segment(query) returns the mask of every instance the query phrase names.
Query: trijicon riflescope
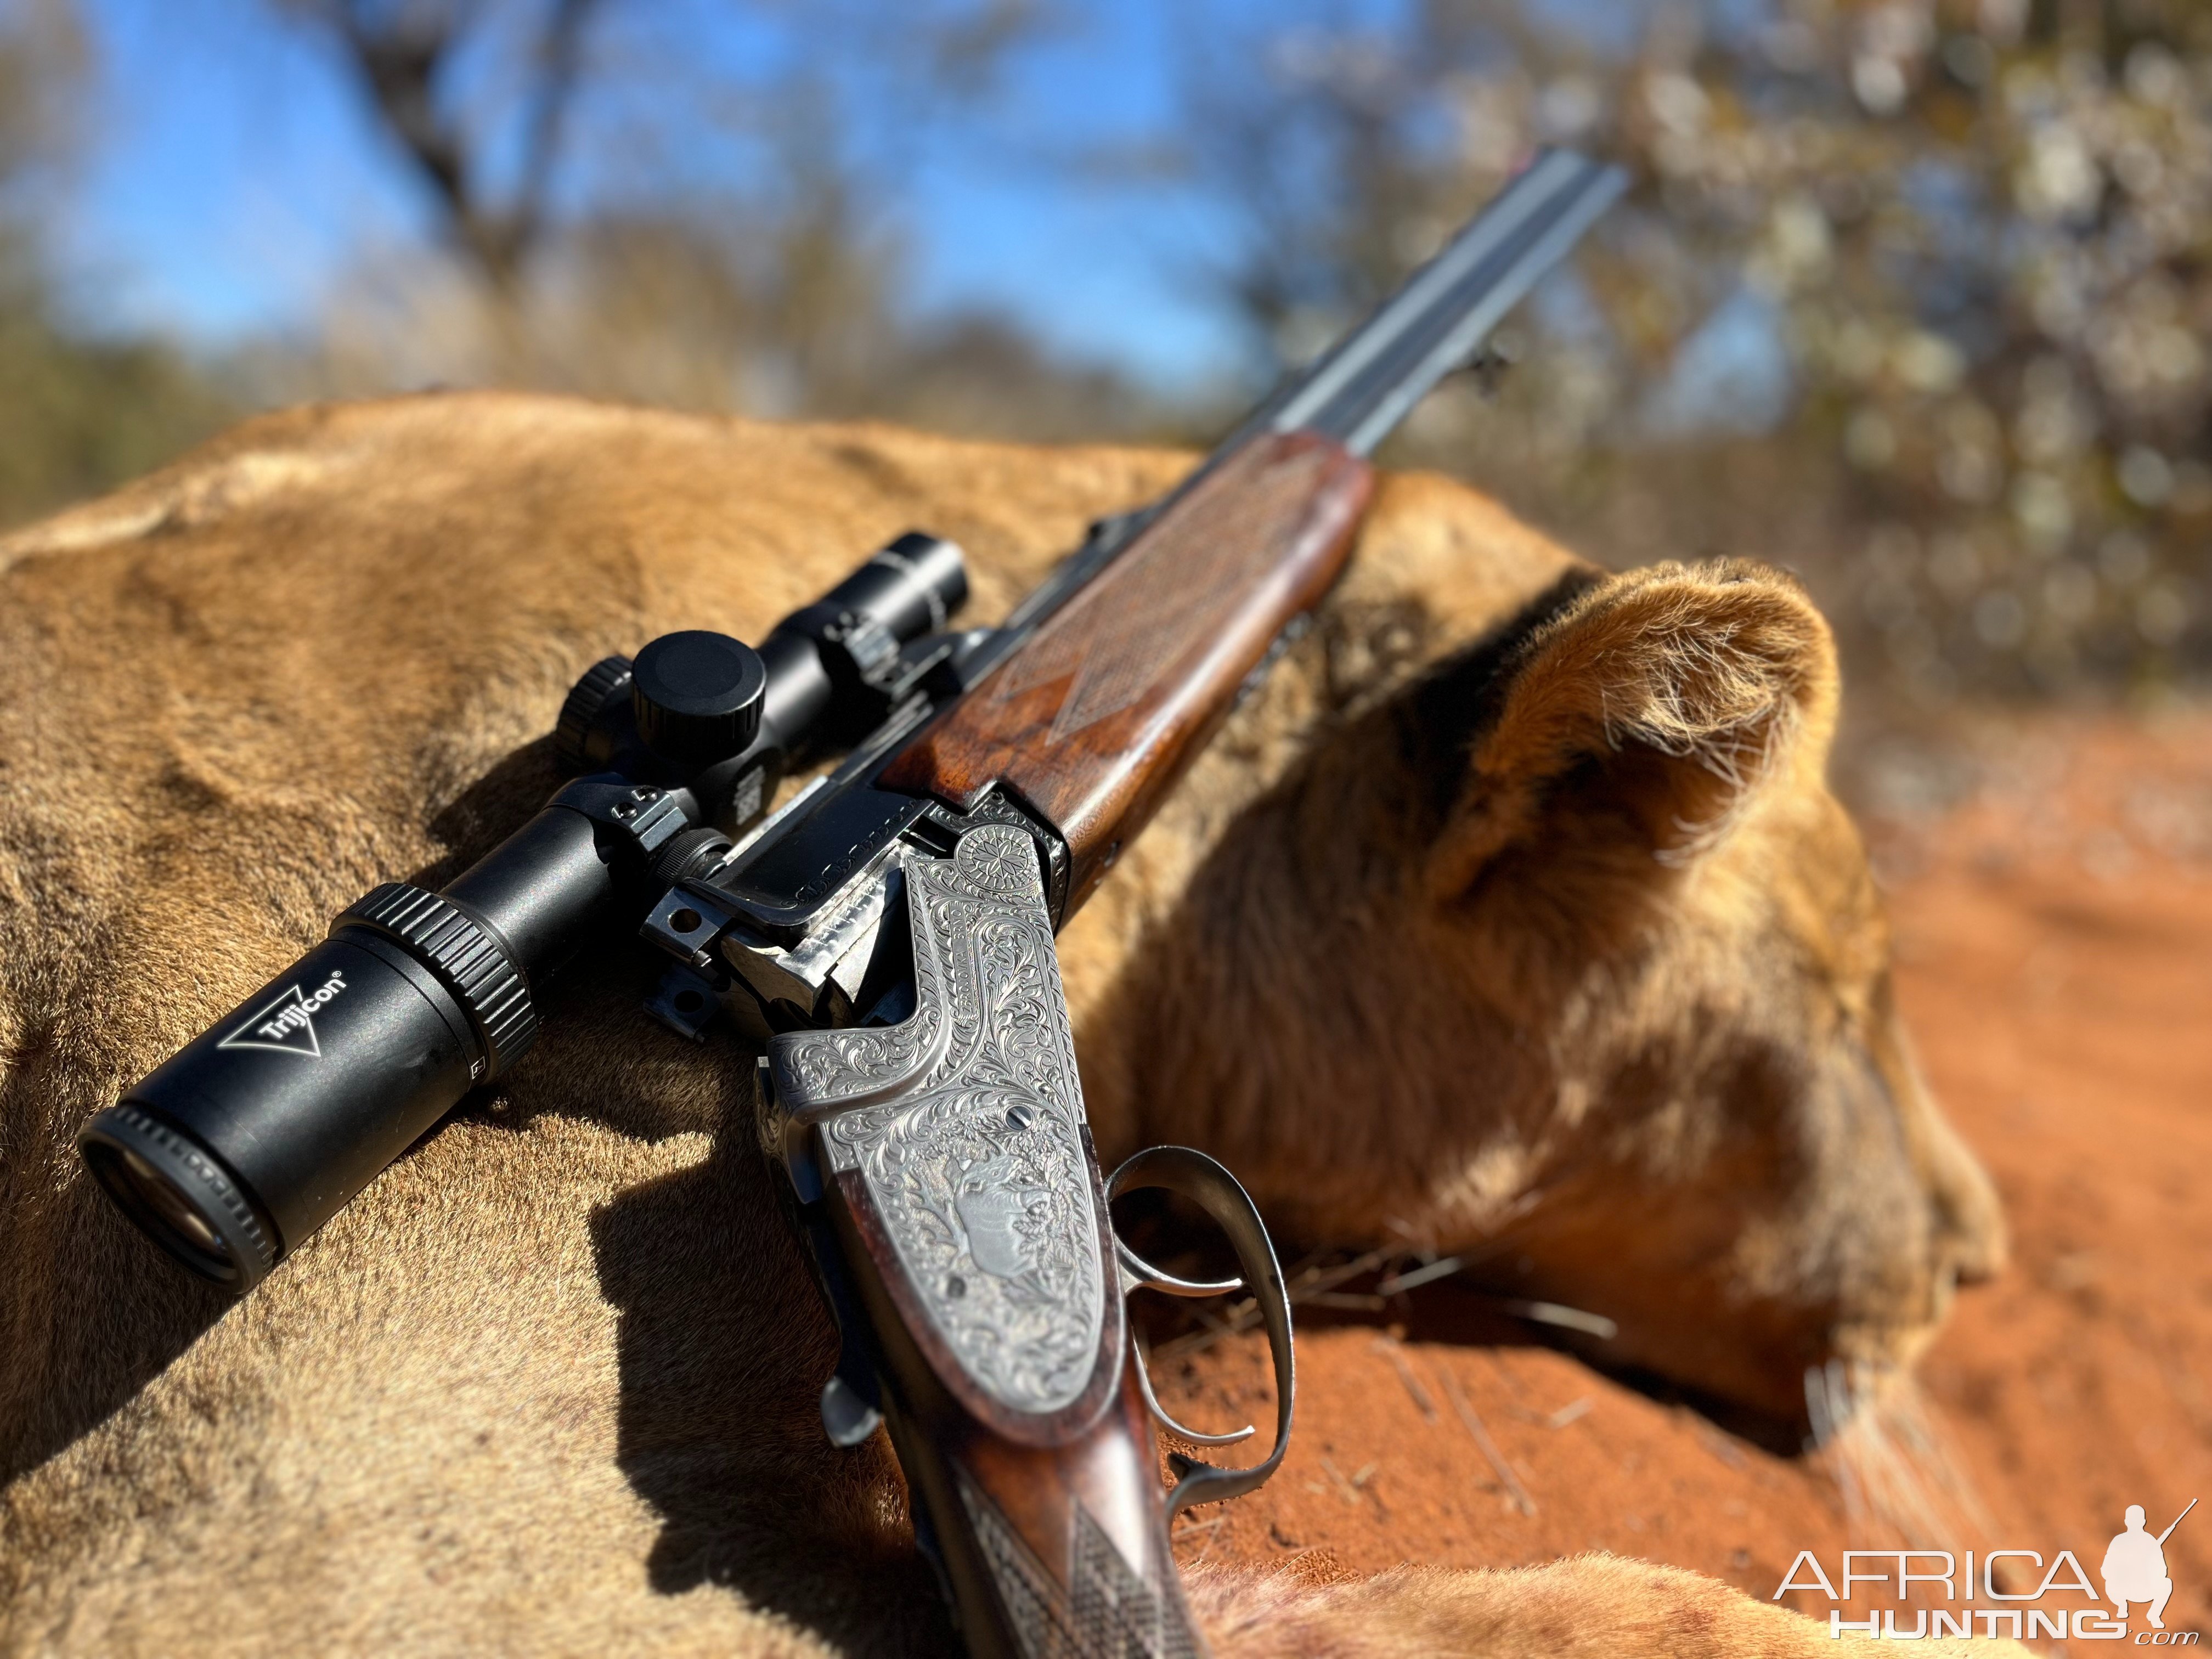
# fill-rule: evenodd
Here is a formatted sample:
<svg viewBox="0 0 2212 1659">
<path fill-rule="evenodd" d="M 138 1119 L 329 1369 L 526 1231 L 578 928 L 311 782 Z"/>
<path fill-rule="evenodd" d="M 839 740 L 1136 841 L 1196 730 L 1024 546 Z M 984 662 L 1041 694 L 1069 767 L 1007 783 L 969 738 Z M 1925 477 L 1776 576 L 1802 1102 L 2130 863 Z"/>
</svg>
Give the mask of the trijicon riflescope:
<svg viewBox="0 0 2212 1659">
<path fill-rule="evenodd" d="M 593 665 L 571 691 L 559 717 L 556 746 L 575 781 L 485 858 L 438 893 L 395 881 L 376 888 L 335 919 L 329 937 L 92 1121 L 79 1143 L 93 1174 L 128 1218 L 188 1268 L 241 1290 L 256 1282 L 473 1089 L 504 1076 L 535 1039 L 544 981 L 592 938 L 634 929 L 670 884 L 713 867 L 763 806 L 791 757 L 850 744 L 955 662 L 969 637 L 944 631 L 969 591 L 961 550 L 943 539 L 911 532 L 880 551 L 823 598 L 780 623 L 757 650 L 717 632 L 678 632 Z"/>
</svg>

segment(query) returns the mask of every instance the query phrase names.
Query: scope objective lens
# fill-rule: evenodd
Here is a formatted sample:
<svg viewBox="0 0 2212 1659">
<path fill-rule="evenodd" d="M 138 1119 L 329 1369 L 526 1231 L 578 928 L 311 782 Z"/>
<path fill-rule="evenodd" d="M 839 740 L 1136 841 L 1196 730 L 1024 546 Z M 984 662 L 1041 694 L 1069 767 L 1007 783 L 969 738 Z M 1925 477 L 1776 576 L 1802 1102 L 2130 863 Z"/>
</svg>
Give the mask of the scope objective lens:
<svg viewBox="0 0 2212 1659">
<path fill-rule="evenodd" d="M 229 1251 L 211 1224 L 188 1197 L 172 1186 L 165 1176 L 133 1150 L 121 1153 L 121 1174 L 131 1188 L 133 1195 L 164 1226 L 179 1237 L 185 1248 L 214 1257 L 227 1268 L 234 1272 Z"/>
</svg>

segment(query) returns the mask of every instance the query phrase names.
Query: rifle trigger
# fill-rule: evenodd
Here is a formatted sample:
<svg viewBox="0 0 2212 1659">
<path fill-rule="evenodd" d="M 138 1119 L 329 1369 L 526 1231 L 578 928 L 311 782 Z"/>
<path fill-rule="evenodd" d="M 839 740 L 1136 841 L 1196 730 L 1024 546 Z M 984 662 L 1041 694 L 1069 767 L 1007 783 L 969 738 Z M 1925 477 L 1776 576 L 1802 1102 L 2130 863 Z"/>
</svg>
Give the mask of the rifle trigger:
<svg viewBox="0 0 2212 1659">
<path fill-rule="evenodd" d="M 1245 1287 L 1245 1282 L 1241 1277 L 1216 1281 L 1194 1281 L 1180 1279 L 1147 1262 L 1116 1234 L 1115 1239 L 1116 1257 L 1125 1294 L 1140 1287 L 1171 1295 L 1194 1298 L 1223 1295 Z"/>
<path fill-rule="evenodd" d="M 1171 1417 L 1158 1401 L 1149 1373 L 1148 1360 L 1133 1323 L 1130 1328 L 1132 1352 L 1140 1395 L 1148 1411 L 1157 1422 L 1174 1434 L 1194 1443 L 1206 1445 L 1225 1445 L 1237 1443 L 1255 1435 L 1257 1427 L 1250 1424 L 1223 1434 L 1206 1434 L 1192 1429 Z M 1170 1452 L 1171 1459 L 1194 1468 L 1210 1467 Z M 1189 1472 L 1186 1469 L 1178 1468 L 1178 1475 Z"/>
</svg>

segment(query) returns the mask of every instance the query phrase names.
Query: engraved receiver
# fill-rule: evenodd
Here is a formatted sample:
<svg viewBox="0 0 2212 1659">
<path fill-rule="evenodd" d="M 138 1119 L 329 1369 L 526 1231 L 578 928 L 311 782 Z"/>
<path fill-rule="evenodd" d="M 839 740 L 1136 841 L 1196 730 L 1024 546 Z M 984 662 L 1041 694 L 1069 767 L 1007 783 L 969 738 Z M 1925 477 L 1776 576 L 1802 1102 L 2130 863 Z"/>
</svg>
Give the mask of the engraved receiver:
<svg viewBox="0 0 2212 1659">
<path fill-rule="evenodd" d="M 703 1010 L 726 1009 L 759 1038 L 759 1128 L 842 1333 L 842 1355 L 821 1397 L 825 1432 L 849 1446 L 886 1425 L 909 1482 L 919 1540 L 942 1572 L 968 1646 L 978 1656 L 1181 1656 L 1200 1651 L 1170 1553 L 1168 1522 L 1179 1507 L 1248 1492 L 1280 1463 L 1292 1419 L 1294 1382 L 1288 1297 L 1260 1217 L 1228 1171 L 1190 1149 L 1153 1148 L 1103 1180 L 1087 1127 L 1053 939 L 1162 800 L 1273 650 L 1341 571 L 1371 487 L 1366 453 L 1442 376 L 1469 361 L 1490 330 L 1619 193 L 1621 176 L 1564 151 L 1540 158 L 1367 322 L 1276 392 L 1164 502 L 1105 524 L 998 629 L 964 642 L 951 691 L 917 691 L 869 738 L 712 866 L 671 886 L 642 931 L 678 960 L 650 1006 L 677 1030 L 698 1036 Z M 1201 1447 L 1255 1433 L 1199 1434 L 1164 1418 L 1134 1351 L 1125 1299 L 1137 1287 L 1198 1297 L 1246 1289 L 1261 1310 L 1272 1346 L 1278 1407 L 1273 1449 L 1251 1468 L 1228 1469 L 1176 1453 L 1164 1495 L 1150 1418 Z M 1194 1200 L 1225 1231 L 1240 1262 L 1237 1280 L 1189 1284 L 1151 1267 L 1115 1237 L 1109 1199 L 1152 1186 Z"/>
</svg>

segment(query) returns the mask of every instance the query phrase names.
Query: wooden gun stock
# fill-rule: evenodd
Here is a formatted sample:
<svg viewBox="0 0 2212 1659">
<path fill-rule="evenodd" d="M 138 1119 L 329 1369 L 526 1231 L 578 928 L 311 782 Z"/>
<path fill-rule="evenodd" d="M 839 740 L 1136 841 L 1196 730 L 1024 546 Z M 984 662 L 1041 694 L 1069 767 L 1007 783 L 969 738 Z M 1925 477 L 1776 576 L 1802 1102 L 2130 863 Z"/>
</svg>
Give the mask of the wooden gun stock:
<svg viewBox="0 0 2212 1659">
<path fill-rule="evenodd" d="M 884 787 L 933 795 L 967 811 L 995 784 L 1009 787 L 1065 838 L 1072 859 L 1066 908 L 1072 912 L 1144 824 L 1234 704 L 1238 690 L 1287 626 L 1316 603 L 1341 571 L 1372 485 L 1370 466 L 1331 439 L 1299 431 L 1257 435 L 1200 479 L 945 717 L 920 735 L 882 774 Z"/>
</svg>

